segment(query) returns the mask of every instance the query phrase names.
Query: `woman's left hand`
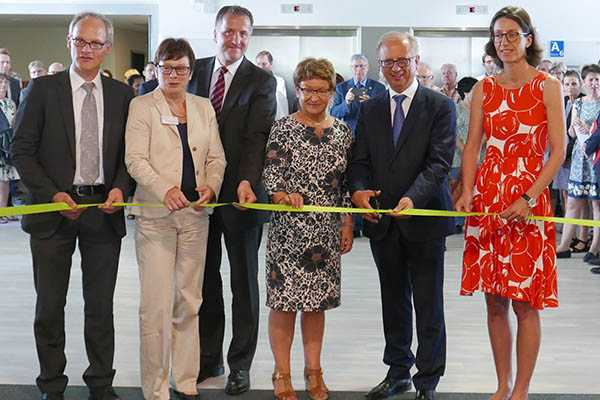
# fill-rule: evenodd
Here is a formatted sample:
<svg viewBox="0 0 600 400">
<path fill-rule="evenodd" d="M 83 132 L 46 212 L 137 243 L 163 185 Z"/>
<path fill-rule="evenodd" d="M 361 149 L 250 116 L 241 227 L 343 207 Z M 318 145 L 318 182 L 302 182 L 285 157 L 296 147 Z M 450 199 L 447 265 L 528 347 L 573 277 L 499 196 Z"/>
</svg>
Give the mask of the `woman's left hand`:
<svg viewBox="0 0 600 400">
<path fill-rule="evenodd" d="M 195 202 L 193 208 L 198 211 L 202 211 L 204 209 L 203 205 L 208 203 L 215 197 L 215 193 L 214 192 L 210 187 L 205 185 L 205 186 L 200 187 L 196 188 L 196 192 L 197 191 L 199 195 L 199 199 Z"/>
<path fill-rule="evenodd" d="M 499 215 L 500 217 L 505 219 L 511 222 L 525 221 L 530 214 L 531 214 L 531 210 L 526 200 L 520 197 Z"/>
<path fill-rule="evenodd" d="M 340 246 L 341 254 L 345 254 L 349 252 L 352 248 L 353 244 L 353 226 L 351 225 L 343 224 L 341 228 L 341 242 Z"/>
</svg>

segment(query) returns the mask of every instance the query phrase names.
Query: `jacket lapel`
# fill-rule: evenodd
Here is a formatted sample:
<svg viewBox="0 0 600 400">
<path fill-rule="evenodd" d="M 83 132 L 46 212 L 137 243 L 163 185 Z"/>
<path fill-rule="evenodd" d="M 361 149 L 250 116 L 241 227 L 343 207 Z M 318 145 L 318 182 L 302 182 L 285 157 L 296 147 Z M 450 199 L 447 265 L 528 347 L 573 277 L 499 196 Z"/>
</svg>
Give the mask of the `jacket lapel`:
<svg viewBox="0 0 600 400">
<path fill-rule="evenodd" d="M 247 82 L 246 77 L 251 71 L 250 67 L 250 63 L 245 57 L 237 70 L 225 97 L 222 109 L 220 115 L 220 120 L 223 121 L 227 119 L 227 116 L 236 102 L 242 90 Z"/>
<path fill-rule="evenodd" d="M 75 127 L 72 91 L 69 74 L 69 69 L 61 73 L 59 86 L 57 89 L 57 98 L 60 105 L 61 112 L 63 119 L 67 141 L 68 142 L 74 164 L 76 163 Z"/>
<path fill-rule="evenodd" d="M 188 89 L 189 92 L 203 97 L 210 98 L 210 88 L 212 76 L 212 72 L 214 67 L 215 57 L 210 58 L 198 60 L 195 65 L 194 75 L 191 80 Z"/>
<path fill-rule="evenodd" d="M 161 90 L 157 88 L 157 89 L 152 92 L 153 97 L 156 103 L 155 104 L 156 108 L 158 109 L 161 120 L 161 125 L 166 125 L 162 121 L 163 116 L 173 116 Z M 176 125 L 172 124 L 167 124 L 171 131 L 179 137 L 179 132 Z M 191 106 L 188 102 L 187 107 Z"/>
<path fill-rule="evenodd" d="M 111 115 L 118 115 L 113 108 L 116 106 L 115 102 L 109 100 L 114 98 L 112 94 L 112 85 L 109 79 L 101 75 L 101 79 L 103 94 L 103 139 L 102 144 L 103 164 L 104 171 L 107 171 L 106 166 L 109 161 L 108 158 L 110 155 L 107 149 L 115 149 L 114 145 L 110 142 L 111 140 L 110 134 L 111 130 Z"/>
<path fill-rule="evenodd" d="M 377 129 L 374 131 L 377 133 L 378 143 L 378 148 L 385 149 L 384 154 L 386 159 L 390 161 L 393 156 L 393 151 L 394 147 L 392 135 L 392 127 L 390 109 L 390 100 L 389 91 L 386 91 L 372 99 L 377 102 L 373 115 L 376 116 L 374 121 L 377 125 Z"/>
<path fill-rule="evenodd" d="M 396 158 L 404 144 L 405 144 L 409 136 L 416 134 L 415 130 L 420 119 L 420 115 L 424 108 L 423 105 L 424 99 L 422 91 L 420 86 L 419 86 L 411 103 L 408 114 L 405 119 L 400 135 L 400 137 L 394 151 L 394 159 Z"/>
</svg>

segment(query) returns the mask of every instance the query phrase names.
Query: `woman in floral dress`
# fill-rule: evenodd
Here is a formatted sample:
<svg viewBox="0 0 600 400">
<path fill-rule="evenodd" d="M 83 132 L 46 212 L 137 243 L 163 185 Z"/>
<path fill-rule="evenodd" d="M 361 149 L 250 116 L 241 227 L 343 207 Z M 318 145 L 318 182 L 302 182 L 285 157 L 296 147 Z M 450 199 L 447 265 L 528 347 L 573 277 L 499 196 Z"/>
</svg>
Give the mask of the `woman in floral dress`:
<svg viewBox="0 0 600 400">
<path fill-rule="evenodd" d="M 353 237 L 351 216 L 325 213 L 273 213 L 269 230 L 266 257 L 267 306 L 271 308 L 269 319 L 269 335 L 275 363 L 275 372 L 272 376 L 276 399 L 297 400 L 290 378 L 290 352 L 293 339 L 296 314 L 302 313 L 301 321 L 305 363 L 304 373 L 307 392 L 312 400 L 324 400 L 328 398 L 328 390 L 323 381 L 320 359 L 324 329 L 324 311 L 340 306 L 341 266 L 341 255 L 351 250 Z M 266 189 L 273 203 L 300 207 L 304 204 L 327 206 L 350 206 L 350 198 L 343 182 L 352 140 L 352 132 L 345 123 L 328 115 L 327 111 L 335 86 L 335 74 L 332 64 L 327 60 L 310 58 L 303 61 L 295 68 L 294 81 L 299 101 L 299 111 L 276 122 L 272 128 L 267 146 L 266 161 L 263 176 Z"/>
<path fill-rule="evenodd" d="M 12 128 L 16 111 L 15 103 L 7 96 L 9 83 L 9 77 L 4 74 L 0 74 L 0 207 L 7 207 L 10 188 L 10 181 L 20 179 L 16 168 L 9 163 L 10 145 L 12 140 L 13 132 Z M 16 218 L 0 217 L 0 224 L 6 223 L 10 220 Z"/>
<path fill-rule="evenodd" d="M 568 131 L 575 139 L 571 160 L 571 166 L 568 184 L 568 194 L 566 212 L 566 218 L 580 218 L 584 210 L 588 205 L 588 200 L 591 201 L 594 220 L 600 220 L 600 187 L 599 182 L 600 178 L 594 171 L 592 160 L 585 152 L 585 141 L 590 137 L 592 124 L 596 121 L 600 113 L 600 65 L 587 65 L 582 70 L 583 85 L 586 93 L 584 97 L 578 98 L 573 102 L 571 124 Z M 557 258 L 571 258 L 571 251 L 570 247 L 577 226 L 566 224 L 563 229 L 563 233 L 557 251 Z M 593 239 L 588 252 L 584 257 L 584 261 L 591 262 L 598 259 L 600 254 L 600 228 L 593 228 Z"/>
<path fill-rule="evenodd" d="M 530 215 L 552 215 L 548 186 L 564 159 L 565 134 L 560 81 L 533 67 L 539 63 L 542 52 L 528 14 L 521 7 L 505 7 L 494 16 L 490 25 L 490 38 L 485 52 L 492 56 L 503 70 L 501 74 L 481 80 L 474 88 L 468 138 L 463 155 L 463 193 L 456 205 L 457 210 L 498 213 L 498 216 L 468 217 L 466 223 L 461 294 L 470 295 L 479 289 L 486 294 L 488 328 L 498 381 L 497 392 L 492 396 L 493 400 L 523 400 L 528 398 L 529 385 L 537 358 L 541 337 L 539 309 L 558 306 L 554 224 L 526 219 Z M 514 381 L 512 371 L 512 336 L 509 320 L 510 303 L 517 317 L 517 369 Z M 477 171 L 476 162 L 484 133 L 487 139 L 486 155 L 481 166 Z M 543 155 L 550 144 L 550 155 L 545 163 Z"/>
</svg>

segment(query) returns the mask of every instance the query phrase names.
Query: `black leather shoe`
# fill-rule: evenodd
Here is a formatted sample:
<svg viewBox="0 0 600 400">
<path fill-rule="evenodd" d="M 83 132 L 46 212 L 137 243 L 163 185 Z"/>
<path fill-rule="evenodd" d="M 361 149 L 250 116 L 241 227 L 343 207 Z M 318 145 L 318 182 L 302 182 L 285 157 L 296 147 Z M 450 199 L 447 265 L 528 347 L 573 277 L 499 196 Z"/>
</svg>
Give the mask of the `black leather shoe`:
<svg viewBox="0 0 600 400">
<path fill-rule="evenodd" d="M 571 253 L 572 253 L 570 249 L 569 250 L 561 251 L 556 253 L 556 256 L 558 259 L 571 258 Z"/>
<path fill-rule="evenodd" d="M 229 395 L 238 395 L 248 391 L 250 387 L 249 371 L 245 370 L 233 370 L 229 374 L 225 388 L 225 393 Z"/>
<path fill-rule="evenodd" d="M 174 390 L 173 391 L 175 395 L 178 400 L 196 400 L 198 399 L 198 395 L 196 394 L 187 394 Z"/>
<path fill-rule="evenodd" d="M 121 400 L 121 398 L 117 395 L 112 386 L 104 388 L 91 389 L 90 394 L 88 400 Z"/>
<path fill-rule="evenodd" d="M 435 400 L 435 390 L 417 390 L 417 394 L 416 395 L 415 400 Z"/>
<path fill-rule="evenodd" d="M 41 400 L 64 400 L 64 395 L 60 393 L 56 394 L 57 393 L 52 394 L 44 393 L 41 396 Z"/>
<path fill-rule="evenodd" d="M 223 364 L 215 367 L 202 367 L 198 376 L 197 381 L 198 384 L 203 382 L 204 381 L 209 378 L 218 377 L 224 375 L 225 371 Z"/>
<path fill-rule="evenodd" d="M 411 379 L 394 379 L 387 377 L 375 387 L 368 393 L 366 395 L 367 400 L 379 400 L 389 398 L 389 397 L 404 393 L 408 391 L 412 388 L 412 384 Z"/>
<path fill-rule="evenodd" d="M 590 273 L 591 272 L 594 274 L 600 274 L 600 267 L 594 267 L 590 269 Z"/>
</svg>

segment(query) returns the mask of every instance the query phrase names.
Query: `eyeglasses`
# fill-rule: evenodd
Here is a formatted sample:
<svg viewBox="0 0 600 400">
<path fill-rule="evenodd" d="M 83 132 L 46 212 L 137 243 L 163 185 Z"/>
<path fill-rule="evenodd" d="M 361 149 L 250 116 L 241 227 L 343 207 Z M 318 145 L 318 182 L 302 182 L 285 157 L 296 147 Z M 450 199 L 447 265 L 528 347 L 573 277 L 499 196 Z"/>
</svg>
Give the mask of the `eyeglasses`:
<svg viewBox="0 0 600 400">
<path fill-rule="evenodd" d="M 392 59 L 380 60 L 379 61 L 380 66 L 386 68 L 392 68 L 396 66 L 403 68 L 407 68 L 410 64 L 413 59 L 417 57 L 415 56 L 411 57 L 407 57 L 409 58 L 401 57 L 396 59 Z"/>
<path fill-rule="evenodd" d="M 83 48 L 87 45 L 93 50 L 97 50 L 102 49 L 105 45 L 106 43 L 95 41 L 87 41 L 81 38 L 77 37 L 71 37 L 70 39 L 73 44 L 77 47 L 79 48 Z"/>
<path fill-rule="evenodd" d="M 161 71 L 164 76 L 171 76 L 172 72 L 175 71 L 176 75 L 179 76 L 184 76 L 188 74 L 190 70 L 190 66 L 177 66 L 173 67 L 173 66 L 158 65 L 158 67 Z"/>
<path fill-rule="evenodd" d="M 350 66 L 354 69 L 363 69 L 368 68 L 368 64 L 355 64 Z"/>
<path fill-rule="evenodd" d="M 304 95 L 305 96 L 315 95 L 321 97 L 326 97 L 330 95 L 332 90 L 328 89 L 315 89 L 305 88 L 298 86 L 297 89 L 301 91 Z"/>
<path fill-rule="evenodd" d="M 427 80 L 432 79 L 435 77 L 432 75 L 418 75 L 416 76 L 418 80 Z"/>
<path fill-rule="evenodd" d="M 509 31 L 504 33 L 498 32 L 494 33 L 492 36 L 495 43 L 501 43 L 503 38 L 506 38 L 507 42 L 508 42 L 512 43 L 517 41 L 521 36 L 525 37 L 529 35 L 530 35 L 530 33 L 526 33 L 515 31 Z"/>
</svg>

